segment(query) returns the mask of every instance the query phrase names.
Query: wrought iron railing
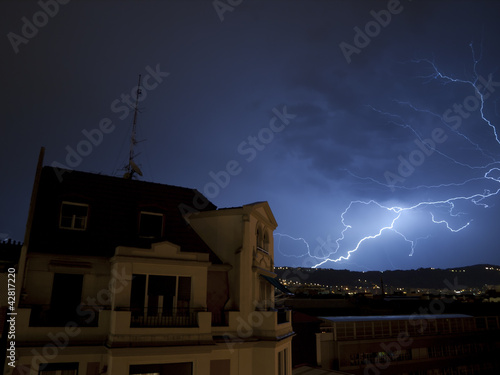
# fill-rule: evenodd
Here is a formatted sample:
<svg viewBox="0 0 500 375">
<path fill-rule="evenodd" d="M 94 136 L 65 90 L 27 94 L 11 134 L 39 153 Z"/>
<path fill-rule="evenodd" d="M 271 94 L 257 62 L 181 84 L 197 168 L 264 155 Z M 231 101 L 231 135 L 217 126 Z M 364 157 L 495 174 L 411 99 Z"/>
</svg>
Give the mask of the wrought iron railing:
<svg viewBox="0 0 500 375">
<path fill-rule="evenodd" d="M 121 311 L 131 311 L 131 319 L 130 326 L 135 328 L 140 327 L 194 327 L 198 326 L 197 312 L 207 311 L 206 309 L 194 308 L 172 308 L 150 307 L 139 308 L 129 307 L 116 308 Z"/>
</svg>

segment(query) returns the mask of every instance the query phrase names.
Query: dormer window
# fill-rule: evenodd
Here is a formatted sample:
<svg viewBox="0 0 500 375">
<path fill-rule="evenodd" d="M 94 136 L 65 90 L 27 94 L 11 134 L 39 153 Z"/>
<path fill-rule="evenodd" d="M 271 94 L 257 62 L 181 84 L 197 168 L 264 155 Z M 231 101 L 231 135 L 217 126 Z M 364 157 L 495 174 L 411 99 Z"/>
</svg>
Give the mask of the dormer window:
<svg viewBox="0 0 500 375">
<path fill-rule="evenodd" d="M 161 238 L 163 235 L 163 225 L 164 215 L 160 213 L 149 212 L 145 211 L 141 211 L 139 221 L 139 236 L 145 238 Z"/>
<path fill-rule="evenodd" d="M 64 201 L 63 200 L 61 207 L 61 211 L 60 218 L 59 227 L 63 229 L 78 230 L 86 230 L 87 224 L 88 214 L 88 210 L 89 206 L 86 204 Z"/>
</svg>

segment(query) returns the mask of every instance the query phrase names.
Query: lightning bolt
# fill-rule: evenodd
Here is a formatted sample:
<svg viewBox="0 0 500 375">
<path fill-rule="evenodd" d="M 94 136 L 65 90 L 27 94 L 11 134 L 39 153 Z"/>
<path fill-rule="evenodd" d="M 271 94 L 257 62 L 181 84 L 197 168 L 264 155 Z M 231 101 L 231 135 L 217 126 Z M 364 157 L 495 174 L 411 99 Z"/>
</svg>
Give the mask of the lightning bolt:
<svg viewBox="0 0 500 375">
<path fill-rule="evenodd" d="M 462 131 L 446 122 L 442 116 L 427 109 L 420 108 L 407 101 L 393 101 L 399 106 L 416 113 L 428 115 L 436 119 L 447 128 L 450 133 L 470 146 L 472 150 L 484 160 L 483 164 L 475 164 L 447 153 L 435 146 L 428 149 L 457 166 L 467 170 L 474 175 L 459 181 L 439 184 L 410 186 L 389 184 L 372 177 L 360 176 L 346 169 L 347 173 L 355 179 L 384 189 L 413 191 L 418 190 L 446 194 L 445 188 L 463 188 L 472 189 L 473 193 L 448 196 L 443 199 L 430 199 L 407 205 L 394 205 L 384 204 L 374 200 L 352 200 L 340 215 L 341 230 L 337 239 L 330 243 L 318 240 L 320 252 L 312 253 L 310 244 L 303 238 L 298 238 L 278 233 L 278 237 L 287 237 L 292 240 L 304 242 L 307 252 L 292 257 L 299 258 L 308 257 L 316 261 L 312 268 L 322 267 L 325 263 L 346 261 L 367 242 L 375 240 L 390 232 L 400 237 L 410 248 L 409 257 L 414 254 L 417 242 L 430 236 L 412 236 L 407 233 L 403 225 L 404 218 L 420 212 L 427 212 L 428 224 L 446 228 L 451 233 L 461 232 L 470 226 L 474 219 L 464 220 L 460 225 L 451 225 L 449 221 L 441 216 L 446 215 L 455 220 L 460 220 L 466 213 L 457 211 L 457 203 L 467 203 L 486 209 L 490 207 L 487 199 L 499 195 L 500 169 L 500 162 L 487 150 Z M 478 102 L 477 112 L 481 123 L 490 128 L 492 139 L 500 146 L 500 141 L 496 126 L 485 114 L 485 103 L 493 91 L 492 75 L 489 75 L 487 80 L 478 74 L 477 69 L 482 57 L 482 47 L 478 57 L 472 43 L 468 45 L 471 49 L 473 65 L 472 72 L 472 79 L 468 80 L 451 76 L 442 72 L 434 61 L 427 59 L 411 60 L 416 64 L 426 64 L 432 73 L 422 77 L 428 82 L 435 80 L 445 85 L 450 84 L 469 86 Z M 353 220 L 347 218 L 354 210 L 364 206 L 376 208 L 390 217 L 389 221 L 380 225 L 370 231 L 366 230 L 354 244 L 349 245 L 348 237 L 353 235 L 356 229 L 363 226 L 359 216 Z M 388 118 L 388 123 L 407 130 L 425 145 L 425 137 L 408 121 L 401 115 L 369 106 L 368 108 L 381 116 Z M 278 251 L 285 256 L 290 256 L 279 250 L 280 241 L 278 241 Z M 445 209 L 445 215 L 441 211 Z"/>
<path fill-rule="evenodd" d="M 440 224 L 444 223 L 446 225 L 447 229 L 453 232 L 458 232 L 467 227 L 473 221 L 471 220 L 467 223 L 461 227 L 457 229 L 454 229 L 450 227 L 449 223 L 445 220 L 436 221 L 433 213 L 431 211 L 432 222 L 436 224 Z"/>
<path fill-rule="evenodd" d="M 287 257 L 302 258 L 308 255 L 310 255 L 311 257 L 310 248 L 308 242 L 303 238 L 296 238 L 289 235 L 275 232 L 274 235 L 278 237 L 278 242 L 276 248 L 280 254 Z M 281 251 L 281 238 L 283 237 L 288 238 L 294 241 L 300 241 L 304 243 L 307 248 L 307 253 L 301 254 L 300 255 L 288 254 Z"/>
<path fill-rule="evenodd" d="M 428 201 L 420 202 L 412 206 L 407 207 L 391 206 L 393 207 L 385 206 L 373 200 L 367 201 L 352 201 L 341 215 L 341 221 L 344 227 L 339 238 L 336 240 L 337 244 L 345 238 L 345 233 L 353 227 L 345 222 L 345 216 L 354 204 L 363 204 L 365 205 L 374 204 L 388 212 L 394 213 L 394 217 L 389 225 L 381 227 L 377 233 L 363 237 L 352 249 L 348 250 L 346 254 L 333 259 L 328 257 L 314 266 L 314 268 L 318 267 L 328 262 L 338 262 L 342 260 L 346 260 L 350 258 L 351 254 L 358 250 L 363 243 L 369 240 L 379 238 L 385 231 L 391 231 L 400 236 L 403 240 L 411 245 L 411 251 L 409 255 L 413 255 L 416 243 L 418 239 L 427 238 L 421 237 L 415 240 L 411 240 L 395 227 L 397 223 L 403 213 L 409 211 L 414 211 L 421 207 L 447 205 L 450 207 L 449 212 L 453 216 L 454 201 L 464 200 L 471 201 L 479 206 L 481 201 L 500 192 L 500 188 L 493 193 L 485 194 L 475 194 L 471 196 L 455 197 L 446 200 L 436 201 Z M 445 223 L 447 228 L 453 232 L 458 232 L 469 226 L 472 220 L 459 228 L 453 229 L 446 220 L 436 221 L 433 214 L 431 213 L 432 222 L 436 224 Z"/>
</svg>

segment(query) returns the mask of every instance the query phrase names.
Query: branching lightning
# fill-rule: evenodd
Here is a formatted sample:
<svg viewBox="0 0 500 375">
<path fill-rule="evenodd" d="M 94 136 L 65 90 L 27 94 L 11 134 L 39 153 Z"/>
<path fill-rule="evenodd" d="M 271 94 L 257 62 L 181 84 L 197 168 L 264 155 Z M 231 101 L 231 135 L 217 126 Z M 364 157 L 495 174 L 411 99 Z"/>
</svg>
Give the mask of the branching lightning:
<svg viewBox="0 0 500 375">
<path fill-rule="evenodd" d="M 319 267 L 329 262 L 339 262 L 347 260 L 366 243 L 379 238 L 390 232 L 400 237 L 410 248 L 409 256 L 413 255 L 418 241 L 429 237 L 430 235 L 418 236 L 409 234 L 403 223 L 404 219 L 416 213 L 424 213 L 428 220 L 428 225 L 445 228 L 452 233 L 458 233 L 472 225 L 473 219 L 464 219 L 466 213 L 457 211 L 457 205 L 470 204 L 487 209 L 492 206 L 487 200 L 500 194 L 500 162 L 494 155 L 468 136 L 466 130 L 459 130 L 457 126 L 451 126 L 443 116 L 426 109 L 420 108 L 407 101 L 395 101 L 398 105 L 417 113 L 431 116 L 444 125 L 449 133 L 465 142 L 485 163 L 472 163 L 464 156 L 456 157 L 445 152 L 436 145 L 429 146 L 429 154 L 435 153 L 458 167 L 469 171 L 474 176 L 458 181 L 425 185 L 407 186 L 403 184 L 390 184 L 372 177 L 360 176 L 346 169 L 347 174 L 360 181 L 384 189 L 412 191 L 421 190 L 430 194 L 439 192 L 445 199 L 426 200 L 407 205 L 398 205 L 384 204 L 374 200 L 355 200 L 350 202 L 340 216 L 341 232 L 336 240 L 326 242 L 321 239 L 316 239 L 319 244 L 314 251 L 304 238 L 295 238 L 284 234 L 276 233 L 279 237 L 277 248 L 282 255 L 298 258 L 307 257 L 315 262 L 313 268 Z M 471 42 L 473 66 L 471 80 L 457 78 L 442 72 L 435 62 L 427 59 L 413 60 L 412 63 L 428 65 L 432 73 L 424 77 L 428 83 L 434 80 L 444 84 L 466 85 L 472 89 L 473 95 L 478 101 L 477 110 L 479 125 L 485 125 L 490 128 L 492 139 L 500 146 L 500 141 L 496 126 L 485 114 L 485 102 L 500 84 L 493 81 L 491 73 L 486 80 L 478 74 L 477 69 L 482 57 L 482 50 L 478 57 Z M 391 218 L 387 223 L 382 223 L 374 229 L 364 229 L 362 218 L 351 212 L 364 206 L 374 208 Z M 411 124 L 400 115 L 368 106 L 374 112 L 388 119 L 388 123 L 410 131 L 423 145 L 426 141 L 425 137 Z M 280 247 L 282 237 L 305 243 L 307 251 L 299 255 L 284 254 Z M 468 194 L 449 195 L 449 188 L 466 188 L 473 192 Z M 454 104 L 452 108 L 466 119 L 470 114 L 463 114 L 461 107 Z M 359 240 L 349 243 L 348 237 L 359 235 Z M 459 225 L 449 223 L 452 218 L 453 222 L 462 221 Z"/>
<path fill-rule="evenodd" d="M 310 254 L 310 250 L 308 242 L 303 238 L 296 238 L 286 234 L 276 233 L 273 235 L 278 236 L 278 242 L 276 248 L 281 254 L 282 255 L 289 257 L 300 258 L 302 258 Z M 299 254 L 301 255 L 286 254 L 280 251 L 280 245 L 282 236 L 290 239 L 294 241 L 301 241 L 304 243 L 307 248 L 307 253 Z"/>
</svg>

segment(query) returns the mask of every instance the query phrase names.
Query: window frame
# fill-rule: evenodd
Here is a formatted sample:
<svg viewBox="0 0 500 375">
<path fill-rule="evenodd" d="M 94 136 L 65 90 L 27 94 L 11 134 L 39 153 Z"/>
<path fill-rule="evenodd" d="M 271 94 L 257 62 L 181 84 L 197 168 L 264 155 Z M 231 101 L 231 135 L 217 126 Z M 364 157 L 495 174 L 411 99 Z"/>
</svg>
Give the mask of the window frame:
<svg viewBox="0 0 500 375">
<path fill-rule="evenodd" d="M 289 366 L 288 368 L 289 355 L 288 348 L 285 348 L 278 352 L 278 356 L 277 360 L 278 364 L 278 375 L 289 375 Z"/>
<path fill-rule="evenodd" d="M 70 201 L 62 201 L 60 206 L 59 219 L 59 228 L 62 229 L 78 231 L 86 231 L 88 226 L 89 210 L 89 204 Z M 86 209 L 86 216 L 80 216 L 72 215 L 71 218 L 71 226 L 63 226 L 63 218 L 69 219 L 70 216 L 63 216 L 63 212 L 64 206 L 68 206 L 85 207 Z M 75 227 L 76 218 L 83 219 L 83 227 Z"/>
<path fill-rule="evenodd" d="M 267 252 L 269 253 L 269 242 L 270 244 L 269 238 L 268 231 L 264 229 L 263 236 L 263 249 Z"/>
<path fill-rule="evenodd" d="M 182 309 L 189 311 L 192 307 L 194 294 L 193 283 L 193 275 L 167 275 L 145 274 L 133 274 L 133 276 L 140 275 L 145 275 L 144 290 L 143 292 L 136 291 L 144 298 L 142 302 L 142 310 L 149 312 L 156 308 L 159 312 L 158 308 L 164 306 L 164 301 L 165 295 L 158 295 L 158 299 L 156 303 L 150 304 L 150 277 L 171 277 L 175 278 L 174 294 L 172 296 L 172 311 L 177 312 Z M 189 278 L 189 300 L 180 298 L 180 278 Z M 187 302 L 187 306 L 181 306 L 183 302 Z M 151 315 L 157 315 L 156 313 Z"/>
</svg>

